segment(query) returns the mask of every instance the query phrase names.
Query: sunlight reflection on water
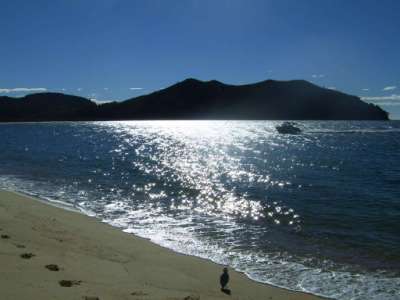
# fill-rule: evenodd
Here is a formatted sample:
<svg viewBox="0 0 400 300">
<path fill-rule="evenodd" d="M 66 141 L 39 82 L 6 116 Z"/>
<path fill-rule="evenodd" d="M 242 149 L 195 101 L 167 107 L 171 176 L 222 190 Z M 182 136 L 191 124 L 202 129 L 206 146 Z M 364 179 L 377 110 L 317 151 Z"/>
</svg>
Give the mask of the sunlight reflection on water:
<svg viewBox="0 0 400 300">
<path fill-rule="evenodd" d="M 396 299 L 396 287 L 399 283 L 397 253 L 398 253 L 395 186 L 398 174 L 398 144 L 393 142 L 392 134 L 400 134 L 400 125 L 389 126 L 382 123 L 332 122 L 299 122 L 305 134 L 297 136 L 279 135 L 274 128 L 277 122 L 253 121 L 141 121 L 131 122 L 50 123 L 44 124 L 5 125 L 0 128 L 4 143 L 0 145 L 0 186 L 31 193 L 42 198 L 76 207 L 128 232 L 137 234 L 176 251 L 199 256 L 232 266 L 258 280 L 298 290 L 303 290 L 342 299 L 364 299 L 366 294 L 371 299 Z M 392 214 L 380 218 L 377 226 L 375 211 L 385 211 L 391 208 Z M 379 191 L 379 202 L 374 200 Z M 376 271 L 376 265 L 385 270 Z M 376 244 L 383 250 L 376 251 Z"/>
<path fill-rule="evenodd" d="M 247 193 L 238 191 L 235 187 L 244 183 L 263 185 L 265 189 L 272 185 L 284 186 L 291 183 L 287 181 L 271 180 L 271 175 L 266 172 L 261 173 L 255 168 L 248 164 L 248 152 L 252 152 L 256 155 L 261 155 L 260 151 L 252 149 L 251 144 L 262 139 L 264 143 L 269 143 L 268 139 L 276 134 L 273 124 L 267 124 L 261 128 L 257 125 L 250 129 L 247 123 L 242 128 L 236 124 L 232 131 L 232 122 L 192 121 L 185 121 L 175 122 L 161 121 L 159 122 L 139 122 L 140 126 L 133 122 L 105 123 L 101 125 L 119 135 L 122 141 L 113 152 L 123 161 L 127 160 L 130 153 L 127 149 L 135 149 L 135 158 L 131 165 L 141 172 L 155 176 L 165 186 L 179 185 L 181 189 L 170 194 L 154 183 L 133 187 L 135 192 L 146 192 L 152 200 L 156 199 L 165 206 L 167 201 L 171 210 L 186 211 L 227 217 L 260 219 L 258 218 L 272 218 L 275 224 L 280 224 L 284 221 L 286 225 L 300 224 L 300 219 L 291 208 L 283 209 L 274 202 L 264 205 L 257 199 L 251 199 Z M 264 153 L 264 162 L 268 157 L 268 153 Z"/>
</svg>

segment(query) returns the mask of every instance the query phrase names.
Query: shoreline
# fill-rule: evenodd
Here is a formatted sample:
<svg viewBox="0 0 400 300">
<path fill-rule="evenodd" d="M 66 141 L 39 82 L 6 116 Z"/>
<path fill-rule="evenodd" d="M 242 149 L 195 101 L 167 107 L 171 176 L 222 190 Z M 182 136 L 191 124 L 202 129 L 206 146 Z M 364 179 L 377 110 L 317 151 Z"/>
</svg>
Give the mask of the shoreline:
<svg viewBox="0 0 400 300">
<path fill-rule="evenodd" d="M 228 296 L 221 292 L 218 280 L 222 266 L 208 260 L 179 253 L 153 243 L 149 240 L 128 233 L 75 210 L 62 208 L 50 202 L 16 192 L 0 190 L 0 234 L 10 237 L 0 239 L 0 262 L 2 266 L 0 273 L 0 286 L 2 299 L 30 299 L 34 298 L 71 299 L 97 299 L 141 299 L 230 299 L 291 299 L 310 300 L 327 298 L 274 286 L 252 280 L 243 273 L 230 269 L 231 278 L 229 286 L 233 295 Z M 55 264 L 61 269 L 55 273 L 44 268 L 48 264 Z M 71 280 L 73 287 L 63 287 L 59 285 L 59 280 Z M 33 253 L 33 257 L 25 260 L 19 256 L 24 253 Z"/>
</svg>

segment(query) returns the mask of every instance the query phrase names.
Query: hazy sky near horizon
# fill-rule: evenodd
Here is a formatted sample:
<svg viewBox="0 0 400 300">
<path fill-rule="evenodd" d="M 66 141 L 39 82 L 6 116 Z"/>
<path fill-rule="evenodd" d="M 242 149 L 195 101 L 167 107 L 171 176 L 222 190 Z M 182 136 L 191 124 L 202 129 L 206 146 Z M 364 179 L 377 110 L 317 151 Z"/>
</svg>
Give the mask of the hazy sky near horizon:
<svg viewBox="0 0 400 300">
<path fill-rule="evenodd" d="M 19 96 L 33 92 L 48 91 L 63 92 L 101 100 L 120 100 L 151 92 L 190 77 L 206 80 L 215 79 L 228 83 L 237 84 L 256 82 L 270 78 L 280 80 L 305 79 L 322 86 L 333 88 L 362 97 L 367 101 L 377 103 L 390 112 L 392 118 L 400 119 L 400 17 L 400 0 L 263 0 L 209 0 L 164 1 L 92 0 L 38 0 L 32 1 L 0 0 L 0 95 Z"/>
</svg>

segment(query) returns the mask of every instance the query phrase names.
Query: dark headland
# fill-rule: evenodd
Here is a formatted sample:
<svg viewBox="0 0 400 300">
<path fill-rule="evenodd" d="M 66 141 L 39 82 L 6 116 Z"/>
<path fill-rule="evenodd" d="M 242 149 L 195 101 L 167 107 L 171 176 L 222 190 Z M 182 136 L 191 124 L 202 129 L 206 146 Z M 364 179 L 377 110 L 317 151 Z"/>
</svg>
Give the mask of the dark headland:
<svg viewBox="0 0 400 300">
<path fill-rule="evenodd" d="M 0 97 L 0 122 L 53 121 L 124 120 L 164 120 L 197 119 L 262 120 L 388 120 L 388 113 L 378 106 L 364 102 L 358 97 L 350 95 L 334 90 L 323 88 L 303 80 L 282 81 L 268 80 L 252 84 L 240 85 L 230 85 L 215 81 L 202 81 L 194 79 L 187 79 L 167 88 L 145 95 L 119 102 L 98 104 L 86 98 L 58 93 L 40 93 L 28 95 L 20 98 Z"/>
</svg>

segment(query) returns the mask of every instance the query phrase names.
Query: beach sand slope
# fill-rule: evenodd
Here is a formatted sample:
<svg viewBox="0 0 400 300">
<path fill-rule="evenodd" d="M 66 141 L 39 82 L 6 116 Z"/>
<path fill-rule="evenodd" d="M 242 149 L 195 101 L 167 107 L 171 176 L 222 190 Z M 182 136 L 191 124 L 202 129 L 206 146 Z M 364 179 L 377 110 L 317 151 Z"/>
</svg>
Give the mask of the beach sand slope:
<svg viewBox="0 0 400 300">
<path fill-rule="evenodd" d="M 194 257 L 179 254 L 151 243 L 147 240 L 123 232 L 88 216 L 49 205 L 26 196 L 6 191 L 0 191 L 0 300 L 51 299 L 103 300 L 110 299 L 184 299 L 188 300 L 201 299 L 264 299 L 268 300 L 303 299 L 322 299 L 312 295 L 290 291 L 251 281 L 243 274 L 230 270 L 230 280 L 229 287 L 233 293 L 229 296 L 220 291 L 219 282 L 222 266 Z"/>
</svg>

